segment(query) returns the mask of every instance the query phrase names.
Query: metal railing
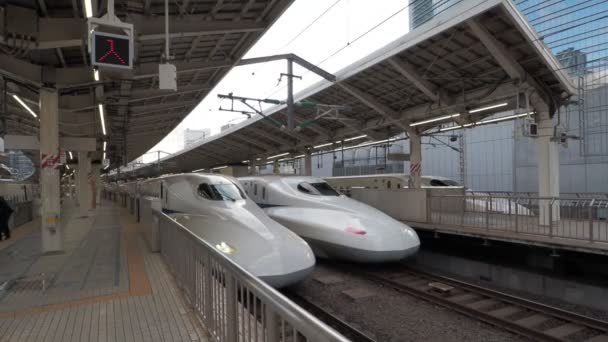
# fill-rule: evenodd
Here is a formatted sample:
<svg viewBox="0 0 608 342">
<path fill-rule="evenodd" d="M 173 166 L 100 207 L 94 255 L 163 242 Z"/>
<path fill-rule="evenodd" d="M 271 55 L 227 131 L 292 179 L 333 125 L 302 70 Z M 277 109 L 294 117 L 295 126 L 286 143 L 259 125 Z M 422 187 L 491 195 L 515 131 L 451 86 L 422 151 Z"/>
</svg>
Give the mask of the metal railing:
<svg viewBox="0 0 608 342">
<path fill-rule="evenodd" d="M 608 201 L 601 198 L 560 197 L 556 198 L 544 197 L 536 197 L 519 194 L 515 196 L 480 194 L 469 193 L 464 195 L 429 195 L 427 205 L 428 215 L 428 222 L 455 229 L 462 228 L 476 228 L 491 231 L 506 231 L 518 234 L 529 234 L 540 235 L 551 238 L 564 238 L 582 240 L 593 242 L 608 242 Z"/>
<path fill-rule="evenodd" d="M 153 211 L 159 220 L 161 253 L 175 277 L 177 283 L 183 290 L 189 302 L 208 330 L 214 341 L 267 341 L 271 342 L 286 341 L 349 341 L 347 339 L 289 300 L 277 291 L 266 284 L 229 259 L 213 247 L 192 233 L 186 228 L 161 212 Z"/>
</svg>

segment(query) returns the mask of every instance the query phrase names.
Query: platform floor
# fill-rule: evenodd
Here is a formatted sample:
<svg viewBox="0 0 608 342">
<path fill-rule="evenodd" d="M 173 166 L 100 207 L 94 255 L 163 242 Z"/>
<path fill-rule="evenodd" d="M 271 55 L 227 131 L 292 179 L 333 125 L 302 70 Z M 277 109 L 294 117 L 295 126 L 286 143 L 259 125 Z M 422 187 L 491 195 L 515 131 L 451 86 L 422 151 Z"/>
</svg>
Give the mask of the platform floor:
<svg viewBox="0 0 608 342">
<path fill-rule="evenodd" d="M 66 202 L 62 207 L 63 213 L 66 251 L 62 254 L 44 255 L 39 254 L 40 244 L 39 221 L 31 222 L 15 230 L 12 239 L 0 243 L 0 284 L 4 283 L 6 288 L 0 291 L 0 341 L 207 341 L 206 332 L 185 302 L 172 277 L 159 254 L 150 253 L 139 232 L 139 227 L 124 209 L 106 203 L 86 217 L 78 217 L 78 208 Z"/>
</svg>

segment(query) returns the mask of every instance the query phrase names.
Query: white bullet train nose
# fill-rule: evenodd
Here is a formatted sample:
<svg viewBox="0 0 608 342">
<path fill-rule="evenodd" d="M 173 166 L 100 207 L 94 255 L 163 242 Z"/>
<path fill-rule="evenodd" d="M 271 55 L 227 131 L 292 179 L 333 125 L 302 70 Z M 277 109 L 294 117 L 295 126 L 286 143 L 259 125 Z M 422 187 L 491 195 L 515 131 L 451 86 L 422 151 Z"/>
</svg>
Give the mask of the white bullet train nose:
<svg viewBox="0 0 608 342">
<path fill-rule="evenodd" d="M 306 242 L 295 234 L 269 219 L 263 220 L 264 222 L 255 221 L 256 217 L 250 214 L 249 225 L 241 223 L 235 224 L 235 221 L 226 217 L 220 218 L 213 215 L 181 215 L 173 215 L 174 219 L 199 236 L 204 236 L 204 240 L 238 264 L 270 285 L 278 288 L 293 284 L 304 279 L 312 272 L 315 262 L 314 254 Z"/>
</svg>

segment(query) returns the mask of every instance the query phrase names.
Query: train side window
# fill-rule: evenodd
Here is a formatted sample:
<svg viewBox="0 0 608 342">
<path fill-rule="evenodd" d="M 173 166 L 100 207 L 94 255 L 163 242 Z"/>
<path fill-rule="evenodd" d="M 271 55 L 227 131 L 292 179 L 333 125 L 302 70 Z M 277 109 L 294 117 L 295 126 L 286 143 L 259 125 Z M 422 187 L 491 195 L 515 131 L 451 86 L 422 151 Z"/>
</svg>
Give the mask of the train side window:
<svg viewBox="0 0 608 342">
<path fill-rule="evenodd" d="M 390 189 L 392 184 L 391 185 L 391 181 L 388 181 L 387 184 L 387 188 Z"/>
<path fill-rule="evenodd" d="M 266 191 L 265 187 L 262 187 L 262 199 L 265 199 L 266 197 Z"/>
<path fill-rule="evenodd" d="M 400 183 L 397 183 L 397 188 L 400 189 L 401 187 Z"/>
<path fill-rule="evenodd" d="M 254 196 L 257 196 L 257 184 L 258 183 L 254 184 Z"/>
</svg>

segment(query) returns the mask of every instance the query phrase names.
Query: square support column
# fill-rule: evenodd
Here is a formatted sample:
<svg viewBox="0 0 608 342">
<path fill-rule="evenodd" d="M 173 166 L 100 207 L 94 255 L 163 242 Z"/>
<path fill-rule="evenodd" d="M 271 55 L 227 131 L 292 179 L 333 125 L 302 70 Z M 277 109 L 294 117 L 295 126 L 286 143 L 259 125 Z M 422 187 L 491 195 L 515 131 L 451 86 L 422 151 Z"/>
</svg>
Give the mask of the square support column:
<svg viewBox="0 0 608 342">
<path fill-rule="evenodd" d="M 249 175 L 255 175 L 257 174 L 256 165 L 256 161 L 253 157 L 252 159 L 250 159 L 248 164 L 249 166 L 248 171 Z"/>
<path fill-rule="evenodd" d="M 60 217 L 60 181 L 59 170 L 53 167 L 44 167 L 43 163 L 41 162 L 40 178 L 41 214 L 41 230 L 42 252 L 46 253 L 59 252 L 63 251 L 63 234 Z M 58 155 L 59 151 L 59 126 L 58 93 L 56 89 L 46 88 L 42 88 L 39 95 L 40 107 L 40 147 L 41 161 L 43 156 Z"/>
<path fill-rule="evenodd" d="M 273 162 L 273 174 L 279 174 L 280 172 L 279 162 L 276 160 L 274 161 Z"/>
<path fill-rule="evenodd" d="M 101 186 L 100 171 L 102 166 L 100 163 L 91 165 L 92 172 L 92 177 L 91 188 L 92 194 L 91 209 L 95 209 L 97 205 L 101 202 Z"/>
<path fill-rule="evenodd" d="M 408 187 L 417 189 L 421 187 L 421 136 L 415 130 L 411 130 L 407 132 L 409 136 L 410 158 L 410 173 L 408 183 Z"/>
<path fill-rule="evenodd" d="M 90 158 L 87 152 L 80 151 L 78 154 L 78 171 L 77 175 L 78 189 L 78 199 L 80 210 L 80 216 L 88 216 L 88 212 L 90 208 L 91 202 L 91 193 L 90 186 L 88 180 L 89 171 L 90 165 Z"/>
<path fill-rule="evenodd" d="M 311 152 L 307 150 L 305 154 L 304 159 L 305 176 L 312 176 L 312 156 Z"/>
<path fill-rule="evenodd" d="M 538 135 L 536 141 L 538 156 L 538 182 L 539 186 L 538 195 L 542 198 L 548 198 L 539 200 L 539 225 L 551 225 L 560 219 L 559 196 L 559 160 L 558 141 L 553 141 L 554 131 L 554 126 L 553 121 L 549 116 L 549 112 L 538 112 Z"/>
</svg>

